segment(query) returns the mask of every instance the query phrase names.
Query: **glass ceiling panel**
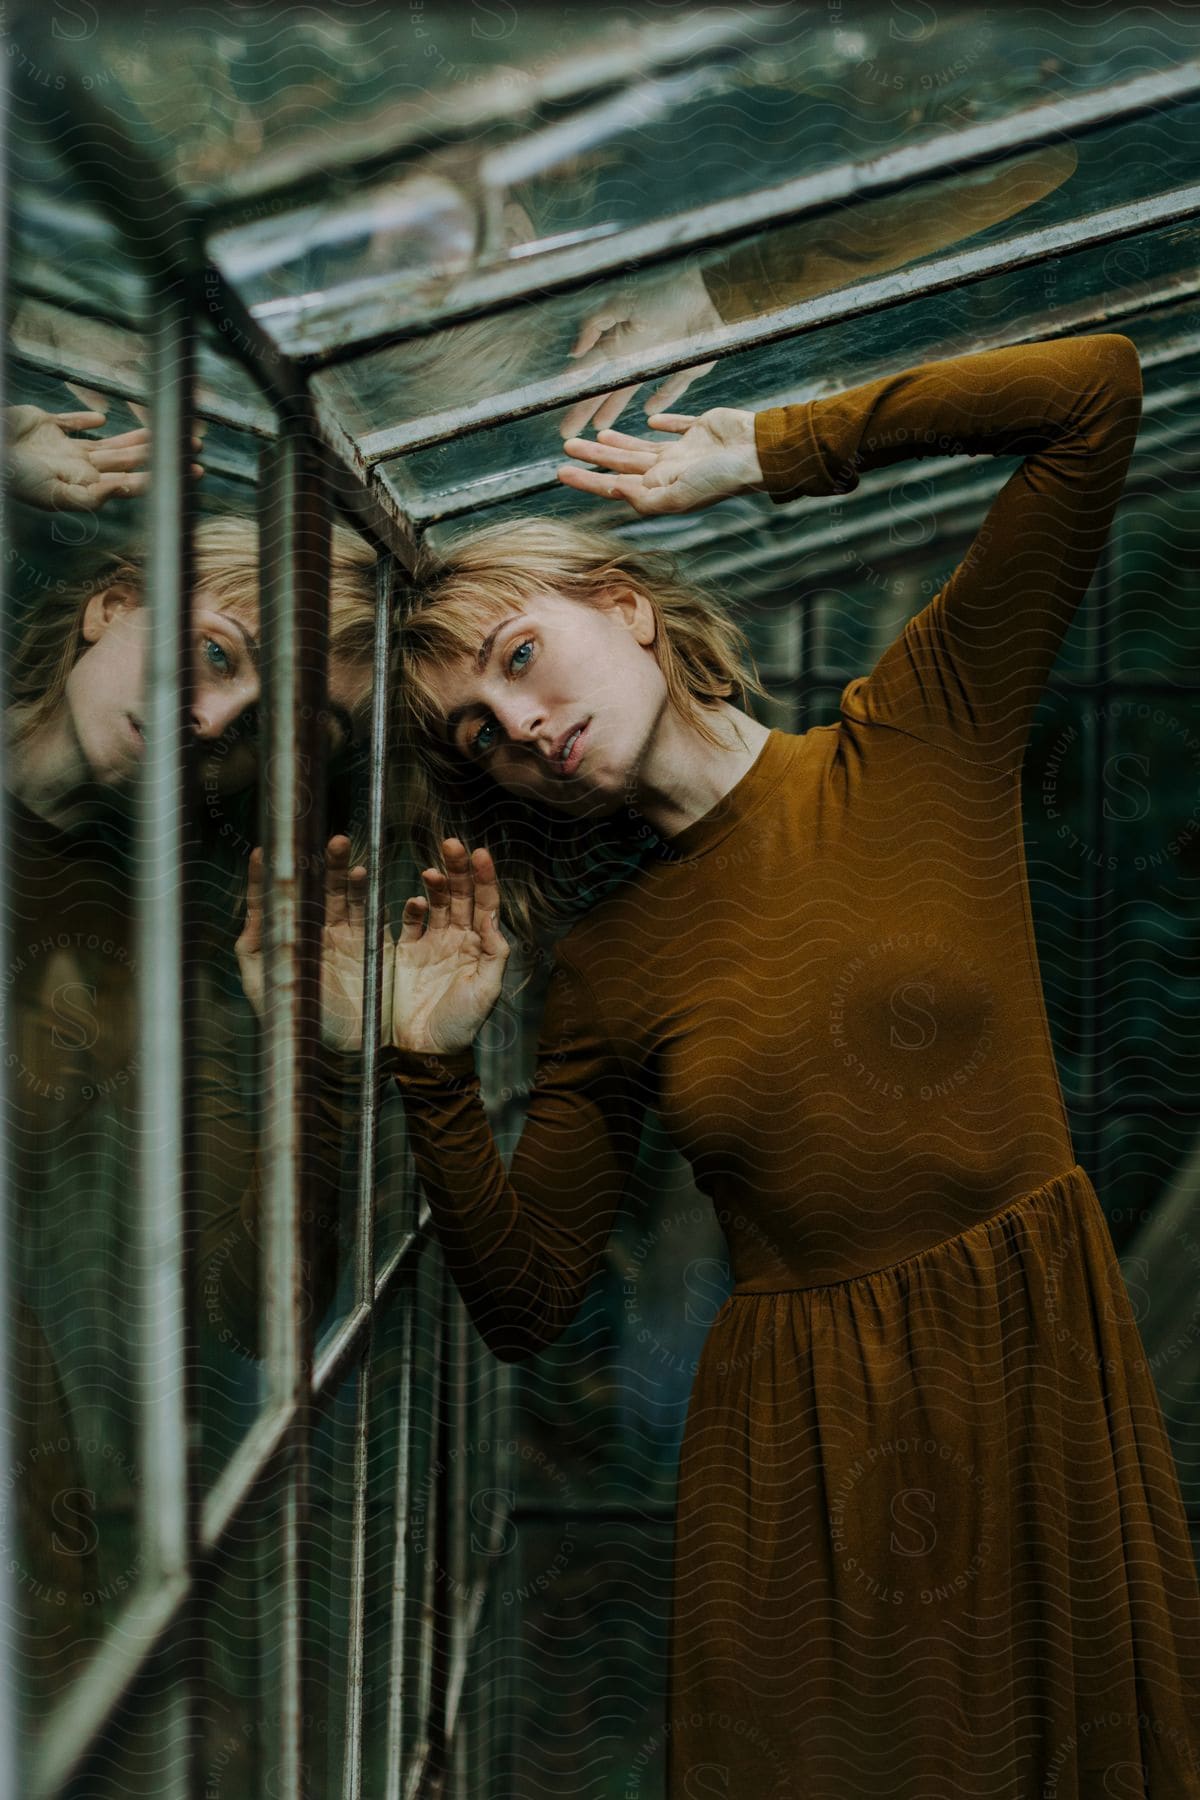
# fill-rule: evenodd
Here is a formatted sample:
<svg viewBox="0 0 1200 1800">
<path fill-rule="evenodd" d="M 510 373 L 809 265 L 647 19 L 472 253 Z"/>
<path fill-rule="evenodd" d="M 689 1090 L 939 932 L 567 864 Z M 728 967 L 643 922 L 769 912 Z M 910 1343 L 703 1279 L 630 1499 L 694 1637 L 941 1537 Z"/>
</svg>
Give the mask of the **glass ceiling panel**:
<svg viewBox="0 0 1200 1800">
<path fill-rule="evenodd" d="M 1160 10 L 1121 8 L 1121 29 L 1105 29 L 1103 7 L 1066 20 L 1047 8 L 952 8 L 923 19 L 919 31 L 898 32 L 895 9 L 863 7 L 846 26 L 809 7 L 775 8 L 759 20 L 772 39 L 733 56 L 725 45 L 705 63 L 647 80 L 587 106 L 549 106 L 541 125 L 504 145 L 490 141 L 436 154 L 356 193 L 350 219 L 336 200 L 277 218 L 265 233 L 257 223 L 216 235 L 212 252 L 281 343 L 291 342 L 306 309 L 290 304 L 303 296 L 324 319 L 340 304 L 361 309 L 360 331 L 370 329 L 402 289 L 426 298 L 431 315 L 454 294 L 443 278 L 502 267 L 570 244 L 614 236 L 699 206 L 726 201 L 848 161 L 861 162 L 954 128 L 1007 116 L 1035 102 L 1071 96 L 1169 66 L 1200 46 L 1200 15 L 1164 33 Z M 335 342 L 351 331 L 352 315 L 331 332 Z"/>
<path fill-rule="evenodd" d="M 643 521 L 556 482 L 563 433 L 590 431 L 605 388 L 630 387 L 617 423 L 644 432 L 644 407 L 769 406 L 931 357 L 1068 330 L 1127 329 L 1144 346 L 1194 327 L 1179 313 L 1141 322 L 1136 315 L 1200 292 L 1197 230 L 1190 218 L 1075 250 L 1115 208 L 1183 206 L 1200 182 L 1200 98 L 1170 103 L 964 172 L 802 217 L 733 244 L 703 244 L 640 268 L 706 207 L 768 201 L 780 183 L 864 172 L 874 157 L 940 140 L 937 154 L 955 154 L 962 134 L 1051 102 L 1068 106 L 1141 77 L 1186 78 L 1200 49 L 1200 10 L 1180 5 L 905 9 L 867 4 L 833 15 L 827 7 L 664 8 L 645 1 L 590 12 L 585 33 L 557 9 L 513 8 L 489 37 L 474 10 L 436 0 L 400 8 L 374 0 L 323 16 L 253 3 L 181 6 L 149 27 L 136 9 L 114 9 L 88 44 L 98 103 L 133 108 L 164 144 L 172 175 L 200 200 L 250 194 L 280 177 L 291 183 L 282 199 L 254 201 L 255 217 L 217 237 L 237 291 L 273 331 L 298 302 L 335 307 L 355 288 L 437 310 L 496 283 L 555 278 L 565 255 L 616 257 L 630 233 L 631 263 L 570 293 L 549 292 L 320 371 L 313 380 L 324 428 L 348 467 L 376 469 L 383 494 L 434 541 L 469 524 L 545 510 L 579 515 L 728 564 L 742 537 L 756 547 L 789 522 L 751 499 L 692 518 Z M 113 231 L 80 206 L 49 101 L 48 135 L 28 92 L 17 89 L 16 281 L 15 354 L 31 372 L 61 369 L 115 396 L 143 396 L 145 332 Z M 270 433 L 273 417 L 250 381 L 201 321 L 201 412 L 224 427 Z M 790 335 L 749 348 L 730 343 L 747 330 L 778 331 L 781 308 L 857 313 L 814 326 L 788 315 Z M 375 158 L 361 182 L 344 172 L 360 152 Z M 672 360 L 680 370 L 630 380 Z M 93 326 L 84 311 L 125 322 Z M 231 438 L 227 463 L 247 458 Z"/>
<path fill-rule="evenodd" d="M 417 433 L 422 415 L 478 403 L 511 390 L 594 367 L 598 377 L 617 359 L 686 345 L 696 335 L 933 259 L 961 247 L 976 250 L 1116 205 L 1134 202 L 1200 181 L 1200 106 L 1198 100 L 1159 118 L 1133 120 L 1082 141 L 1023 154 L 987 169 L 939 180 L 923 188 L 838 209 L 753 238 L 746 246 L 627 275 L 617 291 L 604 282 L 582 293 L 551 296 L 495 318 L 465 322 L 315 376 L 357 437 L 401 422 Z M 478 433 L 407 456 L 409 481 L 415 493 L 433 494 L 497 472 Z M 1026 271 L 1024 304 L 1044 307 L 1060 300 L 1056 260 L 1040 272 Z M 545 419 L 514 422 L 504 435 L 505 454 L 526 457 L 545 440 Z M 719 397 L 721 363 L 688 388 L 688 409 L 734 403 Z M 556 427 L 578 433 L 599 401 L 557 408 Z M 658 384 L 652 381 L 626 406 L 627 428 L 638 425 Z M 615 320 L 583 358 L 574 355 L 589 319 L 597 326 Z M 1104 256 L 1121 263 L 1122 252 L 1108 245 Z M 1142 253 L 1130 247 L 1123 256 L 1136 262 Z"/>
<path fill-rule="evenodd" d="M 130 260 L 117 227 L 78 201 L 76 181 L 63 149 L 70 136 L 69 121 L 63 120 L 64 143 L 56 143 L 28 102 L 18 93 L 11 100 L 14 114 L 7 149 L 11 202 L 10 281 L 17 290 L 38 294 L 144 330 L 145 286 Z"/>
<path fill-rule="evenodd" d="M 150 385 L 150 339 L 144 334 L 97 321 L 37 299 L 25 299 L 18 301 L 9 321 L 10 354 L 34 368 L 43 368 L 94 386 L 107 394 L 146 401 Z M 267 437 L 275 436 L 275 416 L 241 366 L 220 352 L 207 332 L 201 331 L 197 359 L 197 409 L 201 416 Z"/>
<path fill-rule="evenodd" d="M 679 8 L 680 16 L 663 18 L 664 8 L 607 3 L 593 13 L 540 5 L 471 7 L 454 0 L 357 0 L 351 8 L 280 7 L 269 0 L 200 4 L 186 3 L 146 15 L 137 6 L 111 15 L 88 46 L 162 143 L 166 171 L 188 193 L 209 200 L 305 178 L 326 184 L 330 168 L 356 154 L 368 156 L 486 130 L 496 122 L 522 129 L 545 98 L 587 94 L 630 79 L 715 37 L 746 35 L 746 8 Z"/>
<path fill-rule="evenodd" d="M 941 517 L 940 530 L 955 530 L 960 513 L 981 523 L 990 500 L 1015 465 L 1014 459 L 925 458 L 863 475 L 858 490 L 834 501 L 801 500 L 779 508 L 766 497 L 743 495 L 693 516 L 639 520 L 624 502 L 611 502 L 556 483 L 531 502 L 528 497 L 431 526 L 425 536 L 438 549 L 474 526 L 541 513 L 618 529 L 632 538 L 684 555 L 695 575 L 760 588 L 780 579 L 779 564 L 795 554 L 812 555 L 814 566 L 827 567 L 851 555 L 854 534 L 900 521 Z M 1194 392 L 1200 377 L 1200 307 L 1178 308 L 1169 336 L 1167 319 L 1154 320 L 1148 330 L 1135 318 L 1119 324 L 1140 349 L 1145 390 L 1144 421 L 1135 452 L 1135 469 L 1159 466 L 1176 440 L 1196 436 Z M 924 350 L 864 360 L 853 371 L 832 355 L 821 366 L 838 374 L 808 386 L 808 394 L 872 379 L 884 371 L 924 360 Z M 942 358 L 980 347 L 980 333 L 964 330 L 958 342 L 950 331 L 938 336 L 929 354 Z M 999 330 L 998 342 L 1053 335 L 1055 331 L 1015 333 Z M 1187 228 L 1193 259 L 1200 246 L 1199 226 Z"/>
<path fill-rule="evenodd" d="M 1170 226 L 1115 245 L 1091 246 L 1045 264 L 1008 272 L 795 337 L 723 357 L 676 409 L 696 410 L 724 405 L 756 409 L 869 379 L 874 374 L 1024 336 L 1052 336 L 1091 316 L 1099 321 L 1144 306 L 1176 277 L 1194 286 L 1200 255 L 1200 225 Z M 448 505 L 480 515 L 480 500 L 515 474 L 552 485 L 518 494 L 506 505 L 486 507 L 486 519 L 563 504 L 554 471 L 563 460 L 556 413 L 517 420 L 387 462 L 382 471 L 402 503 L 438 510 L 429 497 L 441 491 Z M 632 410 L 622 427 L 650 436 L 640 411 Z M 342 372 L 331 371 L 321 381 L 335 381 Z"/>
</svg>

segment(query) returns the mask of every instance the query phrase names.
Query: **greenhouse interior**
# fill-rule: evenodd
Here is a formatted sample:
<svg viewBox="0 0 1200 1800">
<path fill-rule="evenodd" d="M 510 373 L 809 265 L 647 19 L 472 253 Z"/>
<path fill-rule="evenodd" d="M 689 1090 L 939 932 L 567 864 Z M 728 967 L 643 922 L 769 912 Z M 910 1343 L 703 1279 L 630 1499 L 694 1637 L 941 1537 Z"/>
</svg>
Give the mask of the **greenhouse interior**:
<svg viewBox="0 0 1200 1800">
<path fill-rule="evenodd" d="M 1142 418 L 1110 531 L 1037 706 L 1020 776 L 1025 867 L 1050 1040 L 1075 1157 L 1095 1185 L 1166 1428 L 1193 1558 L 1200 1558 L 1200 440 L 1200 13 L 1189 5 L 686 4 L 670 0 L 555 8 L 525 0 L 25 4 L 4 14 L 6 717 L 69 735 L 88 777 L 77 794 L 5 733 L 4 1481 L 0 1494 L 7 1671 L 0 1704 L 0 1794 L 36 1800 L 542 1800 L 677 1800 L 700 1793 L 849 1800 L 862 1789 L 672 1764 L 671 1631 L 680 1450 L 703 1347 L 738 1278 L 711 1197 L 663 1119 L 648 1109 L 613 1227 L 575 1316 L 534 1356 L 494 1354 L 465 1302 L 421 1177 L 389 1037 L 361 1027 L 393 978 L 391 941 L 428 854 L 406 836 L 407 772 L 396 726 L 412 594 L 466 533 L 540 520 L 612 534 L 649 569 L 679 568 L 739 628 L 761 685 L 745 709 L 774 739 L 837 732 L 842 702 L 962 565 L 1021 454 L 967 455 L 952 441 L 815 497 L 742 489 L 693 511 L 641 510 L 613 484 L 563 479 L 603 431 L 663 444 L 648 418 L 792 410 L 942 360 L 1119 333 L 1141 363 Z M 476 1038 L 485 1116 L 507 1163 L 532 1100 L 551 960 L 513 929 L 510 979 Z M 333 837 L 366 869 L 360 1011 L 339 1040 L 325 1028 Z M 39 489 L 39 453 L 75 470 Z"/>
</svg>

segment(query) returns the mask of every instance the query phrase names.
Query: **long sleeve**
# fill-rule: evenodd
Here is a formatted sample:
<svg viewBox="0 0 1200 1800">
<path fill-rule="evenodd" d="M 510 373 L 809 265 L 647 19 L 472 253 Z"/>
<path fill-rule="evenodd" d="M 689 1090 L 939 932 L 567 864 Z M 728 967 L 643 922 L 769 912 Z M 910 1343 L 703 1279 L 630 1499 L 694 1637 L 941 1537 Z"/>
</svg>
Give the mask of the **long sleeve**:
<svg viewBox="0 0 1200 1800">
<path fill-rule="evenodd" d="M 1077 169 L 1078 155 L 1072 144 L 1061 144 L 1016 157 L 971 174 L 953 176 L 910 194 L 890 195 L 842 208 L 831 214 L 772 230 L 710 263 L 701 272 L 708 294 L 726 324 L 751 318 L 910 264 L 1025 210 L 1059 187 Z"/>
<path fill-rule="evenodd" d="M 406 1108 L 410 1143 L 448 1267 L 482 1339 L 501 1361 L 522 1361 L 554 1341 L 574 1318 L 602 1258 L 627 1181 L 636 1162 L 645 1103 L 628 1069 L 605 1035 L 589 984 L 560 942 L 556 947 L 541 1026 L 531 1098 L 519 1141 L 506 1175 L 484 1110 L 471 1051 L 435 1058 L 397 1051 L 396 1075 Z"/>
<path fill-rule="evenodd" d="M 1124 335 L 1102 334 L 1048 341 L 929 363 L 814 401 L 761 411 L 755 418 L 756 444 L 768 491 L 775 502 L 854 491 L 862 472 L 913 458 L 959 454 L 1022 455 L 1025 459 L 999 493 L 961 563 L 944 586 L 885 651 L 870 674 L 851 681 L 842 696 L 842 714 L 863 723 L 891 726 L 932 745 L 998 767 L 1019 767 L 1038 700 L 1075 611 L 1090 584 L 1122 490 L 1140 419 L 1142 386 L 1137 350 Z"/>
</svg>

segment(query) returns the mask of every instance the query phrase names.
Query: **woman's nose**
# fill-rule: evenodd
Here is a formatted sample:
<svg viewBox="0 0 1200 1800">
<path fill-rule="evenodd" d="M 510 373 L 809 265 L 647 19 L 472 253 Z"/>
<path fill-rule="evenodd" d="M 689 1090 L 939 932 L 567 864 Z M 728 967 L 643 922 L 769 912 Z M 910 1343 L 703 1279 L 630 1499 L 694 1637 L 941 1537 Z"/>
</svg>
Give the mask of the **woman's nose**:
<svg viewBox="0 0 1200 1800">
<path fill-rule="evenodd" d="M 221 738 L 255 704 L 255 696 L 240 689 L 236 692 L 204 690 L 194 696 L 191 713 L 193 731 L 198 740 L 209 741 Z"/>
<path fill-rule="evenodd" d="M 497 713 L 499 720 L 510 740 L 519 744 L 528 744 L 536 742 L 545 725 L 544 710 L 515 696 L 507 705 L 501 704 Z"/>
</svg>

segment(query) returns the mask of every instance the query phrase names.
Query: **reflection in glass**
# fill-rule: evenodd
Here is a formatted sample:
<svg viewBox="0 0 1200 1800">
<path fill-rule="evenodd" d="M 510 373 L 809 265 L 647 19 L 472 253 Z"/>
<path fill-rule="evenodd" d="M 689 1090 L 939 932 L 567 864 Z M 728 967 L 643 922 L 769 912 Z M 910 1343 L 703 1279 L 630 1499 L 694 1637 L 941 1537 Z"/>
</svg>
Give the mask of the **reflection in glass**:
<svg viewBox="0 0 1200 1800">
<path fill-rule="evenodd" d="M 85 439 L 74 424 L 16 408 L 20 455 L 9 472 L 20 513 L 14 609 L 9 622 L 10 703 L 5 721 L 14 869 L 5 970 L 12 1103 L 8 1128 L 15 1168 L 16 1461 L 5 1486 L 1 1537 L 21 1575 L 20 1668 L 31 1720 L 41 1719 L 119 1614 L 144 1571 L 137 1537 L 139 1300 L 135 1172 L 148 1126 L 140 1101 L 133 825 L 142 758 L 149 615 L 144 602 L 144 544 L 131 532 L 127 548 L 69 557 L 59 527 L 93 520 L 117 487 L 145 485 L 145 430 Z M 183 851 L 196 874 L 197 904 L 188 952 L 198 993 L 194 1042 L 197 1112 L 193 1177 L 200 1214 L 197 1312 L 202 1472 L 211 1482 L 257 1412 L 261 1391 L 257 1027 L 235 951 L 257 803 L 258 537 L 246 517 L 209 517 L 199 524 L 192 610 L 191 735 L 197 803 Z M 354 833 L 349 760 L 369 710 L 374 600 L 374 553 L 344 527 L 335 542 L 333 659 L 325 717 L 331 772 L 331 821 Z M 314 1188 L 318 1251 L 307 1302 L 324 1313 L 338 1276 L 340 1154 L 357 1107 L 356 1059 L 325 1046 Z"/>
<path fill-rule="evenodd" d="M 223 1545 L 220 1566 L 204 1616 L 205 1650 L 203 1701 L 204 1739 L 199 1761 L 203 1774 L 203 1793 L 215 1800 L 254 1800 L 273 1791 L 266 1778 L 274 1760 L 273 1708 L 277 1706 L 274 1674 L 264 1652 L 266 1573 L 262 1560 L 263 1546 L 270 1542 L 274 1500 L 260 1492 L 249 1501 Z"/>
<path fill-rule="evenodd" d="M 717 44 L 682 68 L 651 75 L 631 92 L 543 104 L 535 123 L 521 135 L 480 129 L 473 144 L 416 158 L 399 174 L 361 187 L 348 207 L 317 203 L 218 234 L 213 251 L 284 343 L 307 310 L 337 315 L 334 340 L 382 322 L 405 286 L 418 313 L 433 317 L 455 294 L 454 279 L 644 227 L 691 209 L 727 203 L 760 190 L 997 119 L 1013 117 L 1031 106 L 1148 71 L 1168 60 L 1142 42 L 1133 54 L 1128 17 L 1107 33 L 1092 14 L 1083 28 L 1044 9 L 1023 13 L 1020 33 L 975 8 L 931 17 L 907 34 L 867 17 L 854 30 L 813 20 L 800 9 L 779 9 L 737 42 Z M 1187 164 L 1188 125 L 1168 116 L 1097 135 L 1085 152 L 1094 193 L 1125 196 L 1169 184 L 1171 168 Z M 665 286 L 659 304 L 675 299 L 670 330 L 649 338 L 651 282 L 638 285 L 643 343 L 667 342 L 690 327 L 678 278 Z M 731 271 L 761 270 L 758 245 L 735 255 Z M 822 225 L 815 223 L 813 269 L 821 260 Z M 630 290 L 619 276 L 611 281 L 618 306 Z M 793 273 L 800 255 L 790 246 L 783 267 Z M 986 188 L 993 174 L 985 169 L 968 180 Z M 695 296 L 706 305 L 704 285 L 694 279 Z M 603 354 L 615 355 L 618 336 L 611 336 Z M 691 330 L 705 323 L 702 310 L 691 317 Z"/>
<path fill-rule="evenodd" d="M 927 299 L 914 299 L 877 314 L 825 327 L 817 333 L 724 357 L 705 383 L 704 404 L 756 409 L 811 398 L 904 368 L 1025 337 L 1034 310 L 1033 338 L 1052 337 L 1077 328 L 1103 290 L 1131 340 L 1154 351 L 1145 368 L 1147 421 L 1154 416 L 1156 387 L 1186 383 L 1198 359 L 1174 360 L 1171 344 L 1189 345 L 1195 308 L 1168 309 L 1144 322 L 1125 313 L 1176 279 L 1194 279 L 1200 232 L 1190 223 L 1155 231 L 1122 248 L 1127 254 L 1105 273 L 1102 250 L 1084 249 L 1054 260 L 1054 314 L 1043 313 L 1044 269 L 1001 274 Z M 439 445 L 381 466 L 385 478 L 395 468 L 410 489 L 420 462 L 480 483 L 515 467 L 517 449 L 533 451 L 530 460 L 548 487 L 487 508 L 487 524 L 526 517 L 535 504 L 538 513 L 636 529 L 628 505 L 566 490 L 553 474 L 564 458 L 544 418 L 476 432 L 452 445 Z M 864 492 L 814 510 L 802 504 L 796 514 L 801 529 L 825 532 L 836 517 L 849 522 L 868 496 Z M 704 535 L 720 536 L 744 516 L 741 500 L 708 509 L 698 520 Z M 426 535 L 439 548 L 464 530 L 462 517 L 431 524 Z M 958 458 L 953 485 L 973 477 L 966 459 Z M 900 471 L 894 479 L 922 481 L 928 473 L 917 467 Z M 768 502 L 759 509 L 769 526 L 777 515 Z M 680 519 L 692 538 L 697 520 Z M 986 484 L 996 472 L 984 469 L 977 478 Z"/>
<path fill-rule="evenodd" d="M 320 1418 L 312 1440 L 310 1469 L 312 1504 L 308 1522 L 308 1550 L 311 1560 L 313 1606 L 309 1617 L 310 1635 L 306 1650 L 312 1672 L 313 1715 L 308 1722 L 315 1774 L 314 1791 L 336 1794 L 341 1790 L 345 1745 L 349 1637 L 353 1581 L 353 1531 L 356 1415 L 362 1372 L 356 1367 L 339 1387 Z M 370 1646 L 370 1652 L 377 1655 L 379 1646 Z"/>
<path fill-rule="evenodd" d="M 670 264 L 626 274 L 618 284 L 600 282 L 579 294 L 553 296 L 492 320 L 470 321 L 377 353 L 321 378 L 364 431 L 483 399 L 535 381 L 595 368 L 634 354 L 686 343 L 694 336 L 908 265 L 1031 209 L 1072 174 L 1077 158 L 1069 145 L 1008 160 L 979 174 L 948 178 L 911 194 L 872 200 L 763 234 L 740 249 L 689 255 Z M 405 467 L 423 489 L 460 479 L 451 457 L 464 457 L 475 439 L 456 446 L 439 445 L 410 457 Z M 689 390 L 689 409 L 722 402 L 670 375 L 641 393 L 638 404 L 648 412 L 667 409 Z M 596 425 L 611 424 L 618 413 L 593 400 L 573 403 L 556 420 L 561 436 L 578 434 L 594 416 Z M 540 442 L 546 456 L 545 420 L 521 420 L 509 448 Z"/>
</svg>

